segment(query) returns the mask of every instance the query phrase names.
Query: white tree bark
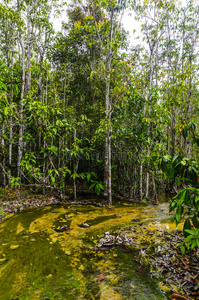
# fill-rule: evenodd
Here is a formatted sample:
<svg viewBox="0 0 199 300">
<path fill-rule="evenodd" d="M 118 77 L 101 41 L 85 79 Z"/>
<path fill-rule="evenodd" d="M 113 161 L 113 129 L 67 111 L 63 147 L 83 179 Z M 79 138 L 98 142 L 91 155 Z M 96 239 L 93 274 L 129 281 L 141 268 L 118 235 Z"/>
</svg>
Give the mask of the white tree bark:
<svg viewBox="0 0 199 300">
<path fill-rule="evenodd" d="M 19 32 L 19 42 L 21 47 L 22 59 L 21 57 L 22 73 L 22 80 L 21 91 L 20 100 L 19 119 L 20 122 L 19 127 L 19 131 L 18 150 L 18 154 L 17 165 L 17 169 L 18 177 L 21 177 L 21 163 L 23 151 L 23 110 L 24 106 L 23 101 L 24 97 L 25 85 L 25 48 L 24 43 L 22 39 L 22 34 L 23 33 Z"/>
<path fill-rule="evenodd" d="M 109 49 L 107 53 L 106 75 L 106 100 L 105 104 L 106 108 L 106 119 L 107 125 L 105 141 L 105 160 L 104 181 L 105 190 L 104 194 L 106 196 L 108 196 L 108 204 L 112 206 L 112 190 L 111 165 L 111 135 L 112 131 L 111 124 L 111 110 L 110 89 L 110 76 L 112 57 L 112 50 L 113 30 L 113 23 L 114 7 L 111 7 L 110 25 L 109 40 L 110 46 L 109 44 Z"/>
<path fill-rule="evenodd" d="M 5 130 L 5 124 L 3 120 L 2 131 L 1 145 L 2 151 L 2 159 L 1 163 L 2 171 L 3 182 L 3 186 L 6 186 L 6 178 L 5 163 L 5 142 L 4 138 Z"/>
<path fill-rule="evenodd" d="M 142 200 L 143 194 L 143 166 L 144 165 L 140 164 L 140 184 L 139 188 L 140 192 L 140 200 Z"/>
</svg>

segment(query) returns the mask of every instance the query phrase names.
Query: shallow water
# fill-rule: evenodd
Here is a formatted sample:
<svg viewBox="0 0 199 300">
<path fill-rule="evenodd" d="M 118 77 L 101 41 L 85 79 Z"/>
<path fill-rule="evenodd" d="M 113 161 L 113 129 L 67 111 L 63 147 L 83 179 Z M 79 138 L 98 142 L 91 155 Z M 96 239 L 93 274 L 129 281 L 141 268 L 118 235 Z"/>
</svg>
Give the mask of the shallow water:
<svg viewBox="0 0 199 300">
<path fill-rule="evenodd" d="M 159 300 L 170 299 L 159 288 L 156 282 L 152 281 L 148 274 L 138 272 L 138 264 L 135 259 L 138 252 L 124 253 L 118 249 L 103 252 L 97 251 L 95 246 L 102 234 L 107 231 L 111 232 L 122 227 L 127 227 L 133 224 L 132 220 L 136 218 L 152 227 L 170 230 L 175 229 L 175 225 L 168 222 L 169 218 L 168 209 L 168 203 L 156 206 L 136 205 L 121 205 L 113 208 L 88 206 L 70 206 L 66 208 L 57 206 L 36 208 L 10 216 L 0 223 L 0 300 L 21 299 L 92 299 L 106 300 L 112 299 L 145 300 Z M 53 230 L 64 225 L 70 227 L 71 231 L 59 233 Z M 90 227 L 86 229 L 78 227 L 83 222 L 88 223 Z M 99 280 L 99 274 L 103 274 L 104 280 Z"/>
</svg>

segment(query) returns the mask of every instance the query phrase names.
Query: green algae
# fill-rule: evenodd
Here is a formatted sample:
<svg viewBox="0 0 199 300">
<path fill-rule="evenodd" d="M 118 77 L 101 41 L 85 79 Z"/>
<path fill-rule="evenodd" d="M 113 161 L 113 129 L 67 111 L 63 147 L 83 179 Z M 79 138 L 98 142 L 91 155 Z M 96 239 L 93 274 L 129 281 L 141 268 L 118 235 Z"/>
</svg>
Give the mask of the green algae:
<svg viewBox="0 0 199 300">
<path fill-rule="evenodd" d="M 157 208 L 152 206 L 125 205 L 111 208 L 103 207 L 97 208 L 93 206 L 78 206 L 60 207 L 54 207 L 36 208 L 14 215 L 10 218 L 6 218 L 0 225 L 0 259 L 0 299 L 4 300 L 17 299 L 101 299 L 137 299 L 141 300 L 150 299 L 164 300 L 168 298 L 158 288 L 157 284 L 151 280 L 148 274 L 142 274 L 137 271 L 138 264 L 135 259 L 136 253 L 124 253 L 117 249 L 104 253 L 96 251 L 95 246 L 99 236 L 108 230 L 112 231 L 126 225 L 133 226 L 132 219 L 137 218 L 150 226 L 152 231 L 156 226 L 170 226 L 170 223 L 161 223 L 169 218 L 167 205 L 161 205 Z M 66 225 L 72 230 L 59 233 L 53 229 Z M 86 229 L 78 228 L 83 221 L 91 226 Z M 101 282 L 96 281 L 101 273 L 105 273 L 105 280 Z M 157 210 L 161 209 L 161 215 Z"/>
</svg>

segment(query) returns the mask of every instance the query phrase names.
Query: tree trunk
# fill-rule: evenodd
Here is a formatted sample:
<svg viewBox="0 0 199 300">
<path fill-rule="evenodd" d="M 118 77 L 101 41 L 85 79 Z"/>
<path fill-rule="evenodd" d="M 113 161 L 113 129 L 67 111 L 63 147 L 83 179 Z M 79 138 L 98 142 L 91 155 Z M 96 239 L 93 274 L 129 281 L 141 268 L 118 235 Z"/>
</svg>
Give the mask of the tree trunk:
<svg viewBox="0 0 199 300">
<path fill-rule="evenodd" d="M 171 156 L 174 157 L 175 153 L 175 147 L 176 139 L 175 135 L 176 129 L 175 131 L 176 119 L 175 108 L 176 107 L 172 106 L 172 113 L 171 128 Z"/>
<path fill-rule="evenodd" d="M 74 162 L 73 171 L 74 175 L 75 175 L 73 179 L 73 187 L 74 199 L 76 202 L 77 196 L 77 192 L 76 179 L 77 167 L 77 163 L 76 158 L 74 158 Z M 74 141 L 76 140 L 76 136 L 77 132 L 75 128 L 74 133 Z"/>
<path fill-rule="evenodd" d="M 104 197 L 108 197 L 108 162 L 109 158 L 108 151 L 109 147 L 108 146 L 108 134 L 106 131 L 105 144 L 105 148 L 104 163 L 105 167 L 104 165 Z"/>
<path fill-rule="evenodd" d="M 43 190 L 42 191 L 44 196 L 45 192 L 46 180 L 45 175 L 46 177 L 46 160 L 45 153 L 46 143 L 44 139 L 43 146 L 44 148 L 43 153 Z"/>
<path fill-rule="evenodd" d="M 157 203 L 157 193 L 155 181 L 154 173 L 151 171 L 152 176 L 153 188 L 153 196 Z"/>
<path fill-rule="evenodd" d="M 27 82 L 25 88 L 25 93 L 30 90 L 31 84 L 31 54 L 32 50 L 31 45 L 31 28 L 30 28 L 31 26 L 29 18 L 30 11 L 30 7 L 31 6 L 27 5 L 27 51 L 26 68 L 26 76 Z"/>
<path fill-rule="evenodd" d="M 2 169 L 3 182 L 3 186 L 6 186 L 6 178 L 5 163 L 5 143 L 4 139 L 5 129 L 5 124 L 3 120 L 2 131 L 1 145 L 2 151 L 2 159 L 1 163 Z"/>
<path fill-rule="evenodd" d="M 12 150 L 13 142 L 12 144 L 13 134 L 13 119 L 12 112 L 9 119 L 9 155 L 8 159 L 9 169 L 8 181 L 10 185 L 12 173 Z M 9 102 L 11 106 L 13 102 L 13 94 L 14 96 L 13 87 L 13 82 L 14 74 L 13 70 L 14 62 L 14 48 L 12 44 L 12 54 L 11 71 L 11 93 L 10 100 Z"/>
<path fill-rule="evenodd" d="M 18 152 L 17 167 L 17 171 L 18 177 L 22 178 L 21 177 L 21 166 L 20 166 L 22 158 L 23 150 L 23 101 L 24 97 L 25 81 L 25 51 L 24 44 L 22 40 L 22 35 L 20 31 L 19 36 L 19 40 L 21 48 L 22 54 L 22 62 L 21 60 L 22 68 L 22 82 L 20 100 L 20 105 L 19 118 L 20 122 L 19 127 L 19 133 L 18 148 Z"/>
<path fill-rule="evenodd" d="M 143 178 L 143 166 L 141 163 L 140 168 L 140 200 L 142 200 L 143 190 L 143 185 L 142 184 L 143 180 L 142 176 Z"/>
<path fill-rule="evenodd" d="M 108 193 L 109 199 L 108 197 L 109 203 L 110 207 L 112 204 L 112 192 L 111 188 L 112 188 L 111 167 L 111 136 L 112 132 L 111 121 L 111 115 L 109 115 L 109 129 L 108 146 L 108 174 L 109 178 L 108 183 Z"/>
<path fill-rule="evenodd" d="M 109 40 L 109 49 L 107 53 L 106 74 L 106 103 L 105 101 L 106 110 L 105 114 L 106 120 L 106 125 L 107 125 L 105 141 L 105 159 L 104 180 L 104 188 L 105 186 L 104 195 L 108 197 L 108 204 L 112 206 L 112 194 L 111 187 L 112 183 L 111 172 L 111 111 L 110 90 L 110 75 L 112 56 L 112 49 L 113 29 L 113 21 L 114 7 L 111 7 L 110 25 Z"/>
<path fill-rule="evenodd" d="M 146 191 L 145 198 L 148 199 L 149 197 L 149 172 L 147 172 L 146 177 Z"/>
</svg>

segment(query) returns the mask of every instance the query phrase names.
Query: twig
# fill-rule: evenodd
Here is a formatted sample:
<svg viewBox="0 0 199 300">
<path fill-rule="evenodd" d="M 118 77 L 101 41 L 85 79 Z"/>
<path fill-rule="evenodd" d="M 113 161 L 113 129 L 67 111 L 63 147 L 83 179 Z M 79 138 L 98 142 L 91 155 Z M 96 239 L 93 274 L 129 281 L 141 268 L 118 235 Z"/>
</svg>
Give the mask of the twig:
<svg viewBox="0 0 199 300">
<path fill-rule="evenodd" d="M 185 300 L 190 300 L 190 299 L 184 296 L 177 294 L 173 293 L 173 294 L 169 296 L 169 298 L 173 298 Z"/>
</svg>

